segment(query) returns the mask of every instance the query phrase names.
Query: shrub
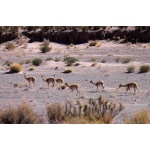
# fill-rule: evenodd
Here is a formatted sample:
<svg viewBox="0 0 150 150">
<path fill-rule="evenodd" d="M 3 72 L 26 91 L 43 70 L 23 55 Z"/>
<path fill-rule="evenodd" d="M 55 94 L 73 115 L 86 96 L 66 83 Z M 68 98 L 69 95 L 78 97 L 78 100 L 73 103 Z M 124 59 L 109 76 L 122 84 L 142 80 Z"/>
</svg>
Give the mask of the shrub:
<svg viewBox="0 0 150 150">
<path fill-rule="evenodd" d="M 10 105 L 6 110 L 0 112 L 0 123 L 3 124 L 33 124 L 40 123 L 39 118 L 36 113 L 34 113 L 32 109 L 26 102 L 24 102 L 20 103 L 17 107 L 18 108 L 14 108 Z"/>
<path fill-rule="evenodd" d="M 95 46 L 99 47 L 100 46 L 100 42 L 97 40 L 95 41 L 89 41 L 88 44 L 89 42 L 89 46 Z"/>
<path fill-rule="evenodd" d="M 14 63 L 10 65 L 10 72 L 15 73 L 17 73 L 21 71 L 22 70 L 22 66 L 18 63 Z"/>
<path fill-rule="evenodd" d="M 5 63 L 8 67 L 9 66 L 14 63 L 12 62 L 11 62 L 7 60 L 6 59 Z"/>
<path fill-rule="evenodd" d="M 127 58 L 122 58 L 121 62 L 124 63 L 122 64 L 128 63 L 132 60 L 131 59 L 130 57 L 125 57 Z"/>
<path fill-rule="evenodd" d="M 52 57 L 48 57 L 47 59 L 46 57 L 46 61 L 49 61 L 54 59 Z"/>
<path fill-rule="evenodd" d="M 15 45 L 13 43 L 9 42 L 5 45 L 7 50 L 11 50 L 15 49 Z"/>
<path fill-rule="evenodd" d="M 128 66 L 127 68 L 127 72 L 130 73 L 136 72 L 135 71 L 135 66 L 131 65 L 133 66 Z"/>
<path fill-rule="evenodd" d="M 27 64 L 31 63 L 31 60 L 29 59 L 25 61 L 25 64 Z"/>
<path fill-rule="evenodd" d="M 77 61 L 80 61 L 76 58 L 72 57 L 66 57 L 65 56 L 64 61 L 67 65 L 71 65 Z"/>
<path fill-rule="evenodd" d="M 132 119 L 127 119 L 126 118 L 125 123 L 130 124 L 149 124 L 150 122 L 150 115 L 148 111 L 144 110 L 141 111 L 136 113 L 130 118 Z"/>
<path fill-rule="evenodd" d="M 72 69 L 68 68 L 69 69 L 65 69 L 63 73 L 71 73 L 72 71 Z"/>
<path fill-rule="evenodd" d="M 91 58 L 90 62 L 91 61 L 92 62 L 96 62 L 96 58 Z"/>
<path fill-rule="evenodd" d="M 79 66 L 81 64 L 79 63 L 75 63 L 74 66 Z"/>
<path fill-rule="evenodd" d="M 47 106 L 47 115 L 49 123 L 75 123 L 73 124 L 80 123 L 88 123 L 86 124 L 93 123 L 111 123 L 112 119 L 121 112 L 124 108 L 121 103 L 116 104 L 112 103 L 110 103 L 106 100 L 105 100 L 100 97 L 98 99 L 89 99 L 89 102 L 84 103 L 78 100 L 75 105 L 72 101 L 67 101 L 65 104 L 65 105 L 57 103 L 56 104 L 52 104 Z"/>
<path fill-rule="evenodd" d="M 48 52 L 53 48 L 48 46 L 50 45 L 44 44 L 40 49 L 40 50 L 42 53 L 46 53 Z"/>
<path fill-rule="evenodd" d="M 35 66 L 39 66 L 42 62 L 43 61 L 39 58 L 36 58 L 32 60 L 32 64 Z"/>
<path fill-rule="evenodd" d="M 106 63 L 106 61 L 107 60 L 103 59 L 102 58 L 101 63 Z"/>
<path fill-rule="evenodd" d="M 116 62 L 118 63 L 121 59 L 120 55 L 119 57 L 118 55 L 115 59 Z"/>
<path fill-rule="evenodd" d="M 142 73 L 149 72 L 150 70 L 150 66 L 148 65 L 144 65 L 140 66 L 140 73 Z"/>
<path fill-rule="evenodd" d="M 60 60 L 61 59 L 56 57 L 54 60 L 55 62 L 59 62 Z"/>
</svg>

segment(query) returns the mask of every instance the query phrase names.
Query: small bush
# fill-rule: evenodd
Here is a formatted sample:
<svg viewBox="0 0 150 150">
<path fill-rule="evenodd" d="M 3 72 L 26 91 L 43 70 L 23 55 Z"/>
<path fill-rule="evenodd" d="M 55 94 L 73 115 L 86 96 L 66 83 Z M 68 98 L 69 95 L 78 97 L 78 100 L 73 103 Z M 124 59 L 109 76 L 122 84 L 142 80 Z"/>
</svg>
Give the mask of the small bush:
<svg viewBox="0 0 150 150">
<path fill-rule="evenodd" d="M 54 60 L 55 62 L 59 62 L 60 60 L 61 59 L 56 57 Z"/>
<path fill-rule="evenodd" d="M 43 61 L 39 58 L 36 58 L 32 60 L 32 64 L 35 66 L 39 66 L 42 62 Z"/>
<path fill-rule="evenodd" d="M 5 45 L 7 50 L 11 50 L 15 49 L 15 45 L 13 43 L 9 42 Z"/>
<path fill-rule="evenodd" d="M 119 56 L 115 58 L 115 61 L 118 63 L 121 59 L 121 57 Z"/>
<path fill-rule="evenodd" d="M 65 69 L 63 73 L 71 73 L 73 71 L 70 69 Z"/>
<path fill-rule="evenodd" d="M 131 65 L 133 66 L 128 66 L 127 71 L 128 73 L 132 73 L 135 72 L 135 66 Z"/>
<path fill-rule="evenodd" d="M 18 83 L 14 83 L 13 85 L 14 87 L 18 87 Z"/>
<path fill-rule="evenodd" d="M 34 113 L 32 109 L 26 102 L 23 102 L 16 107 L 18 108 L 14 108 L 10 105 L 6 110 L 0 112 L 0 124 L 33 124 L 40 123 L 39 118 L 36 113 Z"/>
<path fill-rule="evenodd" d="M 15 73 L 17 73 L 21 71 L 22 70 L 22 66 L 18 63 L 14 63 L 10 65 L 10 72 Z"/>
<path fill-rule="evenodd" d="M 148 65 L 144 65 L 140 66 L 140 73 L 142 73 L 149 72 L 150 70 L 150 66 Z"/>
<path fill-rule="evenodd" d="M 40 50 L 42 53 L 46 53 L 50 51 L 51 51 L 52 47 L 49 47 L 49 45 L 45 44 L 40 48 Z"/>
<path fill-rule="evenodd" d="M 88 44 L 89 42 L 89 46 L 95 46 L 99 47 L 101 45 L 99 41 L 95 40 L 97 41 L 89 41 Z"/>
<path fill-rule="evenodd" d="M 75 63 L 74 66 L 79 66 L 81 64 L 79 63 Z"/>
<path fill-rule="evenodd" d="M 31 60 L 29 59 L 25 61 L 25 64 L 27 64 L 31 63 Z"/>
<path fill-rule="evenodd" d="M 90 62 L 91 61 L 92 62 L 96 62 L 96 58 L 91 58 Z"/>
<path fill-rule="evenodd" d="M 66 57 L 65 56 L 64 61 L 67 65 L 71 65 L 76 62 L 79 61 L 77 58 L 71 57 Z"/>
<path fill-rule="evenodd" d="M 54 59 L 52 57 L 48 57 L 47 59 L 46 57 L 46 61 L 49 61 Z"/>
<path fill-rule="evenodd" d="M 131 59 L 130 57 L 125 57 L 127 58 L 122 58 L 121 62 L 124 63 L 122 64 L 128 63 L 132 60 Z"/>
<path fill-rule="evenodd" d="M 8 67 L 9 66 L 14 63 L 12 62 L 11 62 L 7 60 L 6 59 L 5 63 Z"/>
<path fill-rule="evenodd" d="M 132 119 L 126 119 L 125 122 L 127 124 L 149 124 L 150 122 L 150 115 L 148 111 L 144 110 L 141 111 L 136 113 L 130 118 Z"/>
<path fill-rule="evenodd" d="M 102 58 L 101 63 L 106 63 L 106 61 L 107 60 L 103 59 Z"/>
</svg>

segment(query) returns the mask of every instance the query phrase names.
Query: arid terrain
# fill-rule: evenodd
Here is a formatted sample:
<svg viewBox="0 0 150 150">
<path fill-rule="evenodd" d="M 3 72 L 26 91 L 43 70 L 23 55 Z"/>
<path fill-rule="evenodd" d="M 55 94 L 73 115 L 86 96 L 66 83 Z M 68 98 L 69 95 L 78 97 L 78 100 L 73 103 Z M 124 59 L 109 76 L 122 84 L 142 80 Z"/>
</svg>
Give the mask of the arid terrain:
<svg viewBox="0 0 150 150">
<path fill-rule="evenodd" d="M 128 116 L 131 116 L 133 113 L 143 109 L 150 110 L 150 73 L 139 73 L 139 69 L 141 65 L 146 64 L 150 65 L 150 44 L 130 44 L 132 43 L 119 44 L 111 41 L 101 40 L 99 46 L 87 46 L 87 43 L 83 44 L 73 45 L 66 45 L 55 43 L 50 42 L 50 46 L 52 47 L 52 51 L 45 53 L 41 53 L 40 48 L 42 42 L 35 42 L 24 45 L 19 46 L 15 43 L 16 49 L 9 51 L 5 48 L 5 43 L 0 44 L 0 104 L 1 108 L 6 107 L 10 103 L 14 105 L 14 106 L 19 103 L 23 100 L 26 100 L 41 117 L 46 121 L 46 104 L 48 103 L 59 102 L 64 103 L 69 100 L 73 101 L 80 100 L 84 102 L 88 101 L 90 97 L 91 98 L 96 98 L 101 95 L 102 97 L 107 99 L 115 103 L 121 102 L 125 107 L 121 113 L 114 118 L 113 123 L 122 123 L 123 119 Z M 76 83 L 80 85 L 79 89 L 80 93 L 76 95 L 76 91 L 71 92 L 71 90 L 67 87 L 63 90 L 59 89 L 59 85 L 55 84 L 55 86 L 48 88 L 47 83 L 42 80 L 41 75 L 43 75 L 45 79 L 51 77 L 59 78 L 63 78 L 69 85 Z M 118 90 L 119 84 L 126 84 L 131 82 L 137 82 L 140 92 L 135 94 L 129 91 L 125 94 L 126 90 L 123 87 Z M 6 64 L 9 62 L 17 62 L 22 64 L 22 71 L 18 73 L 9 73 L 9 66 Z M 79 61 L 79 66 L 66 66 L 66 63 L 64 61 L 64 57 L 76 57 Z M 26 77 L 33 76 L 36 78 L 35 87 L 32 83 L 29 88 L 27 80 L 25 80 L 23 72 L 26 72 Z M 91 79 L 94 83 L 100 80 L 104 81 L 105 85 L 105 91 L 100 86 L 98 91 L 96 91 L 96 86 L 90 83 Z M 39 58 L 43 60 L 40 66 L 34 66 L 33 70 L 29 72 L 29 68 L 33 67 L 33 63 L 29 61 L 35 58 Z M 135 73 L 127 73 L 127 66 L 135 66 Z M 63 72 L 65 68 L 69 68 L 73 71 L 71 73 L 65 74 Z M 130 58 L 129 62 L 125 63 L 121 61 L 124 58 Z M 53 60 L 46 61 L 47 58 L 52 58 Z M 90 66 L 94 63 L 95 61 L 95 66 Z M 115 62 L 118 60 L 120 62 Z"/>
</svg>

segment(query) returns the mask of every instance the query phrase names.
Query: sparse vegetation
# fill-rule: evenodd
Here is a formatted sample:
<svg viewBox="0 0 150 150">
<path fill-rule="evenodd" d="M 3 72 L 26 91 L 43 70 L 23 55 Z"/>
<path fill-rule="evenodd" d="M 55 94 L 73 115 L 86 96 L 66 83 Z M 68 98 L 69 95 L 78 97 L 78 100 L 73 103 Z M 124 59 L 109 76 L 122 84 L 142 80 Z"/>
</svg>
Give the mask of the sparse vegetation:
<svg viewBox="0 0 150 150">
<path fill-rule="evenodd" d="M 65 56 L 64 61 L 67 65 L 68 66 L 70 66 L 74 63 L 80 60 L 76 59 L 78 58 L 70 57 L 66 57 Z"/>
<path fill-rule="evenodd" d="M 128 66 L 127 68 L 127 72 L 130 73 L 136 72 L 135 71 L 135 66 L 131 65 L 133 66 Z"/>
<path fill-rule="evenodd" d="M 142 73 L 145 73 L 150 71 L 150 66 L 148 65 L 143 65 L 141 66 L 140 67 L 140 71 L 138 72 Z"/>
<path fill-rule="evenodd" d="M 106 63 L 106 59 L 102 59 L 101 62 L 102 63 Z"/>
<path fill-rule="evenodd" d="M 15 45 L 11 42 L 9 42 L 5 45 L 7 50 L 11 50 L 15 49 Z"/>
<path fill-rule="evenodd" d="M 119 57 L 118 55 L 116 58 L 115 56 L 115 60 L 118 64 L 121 59 L 120 55 Z"/>
<path fill-rule="evenodd" d="M 121 61 L 123 64 L 128 63 L 132 60 L 131 59 L 130 57 L 125 57 L 124 59 L 123 57 Z"/>
<path fill-rule="evenodd" d="M 42 53 L 46 53 L 50 51 L 51 51 L 52 47 L 49 47 L 49 44 L 45 43 L 40 49 L 40 50 Z"/>
<path fill-rule="evenodd" d="M 18 63 L 14 63 L 10 65 L 10 72 L 15 73 L 17 73 L 21 71 L 22 70 L 22 66 Z"/>
<path fill-rule="evenodd" d="M 125 122 L 123 123 L 130 124 L 150 124 L 150 113 L 149 112 L 145 110 L 141 110 L 141 111 L 136 113 L 129 119 L 125 119 Z"/>
<path fill-rule="evenodd" d="M 32 108 L 25 102 L 20 103 L 17 107 L 18 108 L 14 108 L 10 105 L 9 104 L 8 108 L 2 111 L 0 111 L 0 124 L 35 124 L 40 123 L 39 118 L 35 112 L 33 112 Z"/>
<path fill-rule="evenodd" d="M 91 61 L 92 62 L 96 62 L 96 58 L 91 58 L 90 62 Z"/>
<path fill-rule="evenodd" d="M 32 64 L 35 66 L 39 66 L 42 62 L 43 61 L 39 58 L 36 58 L 32 60 Z"/>
<path fill-rule="evenodd" d="M 55 62 L 59 62 L 60 60 L 61 59 L 56 57 L 54 60 Z"/>
<path fill-rule="evenodd" d="M 14 87 L 18 87 L 18 83 L 14 83 L 13 85 Z"/>
<path fill-rule="evenodd" d="M 7 64 L 5 65 L 9 66 L 14 63 L 12 62 L 11 62 L 8 60 L 6 60 L 4 64 Z"/>
<path fill-rule="evenodd" d="M 32 62 L 33 61 L 29 59 L 25 61 L 25 64 L 28 64 Z"/>
<path fill-rule="evenodd" d="M 89 46 L 95 46 L 99 47 L 101 45 L 99 41 L 98 40 L 92 41 L 92 40 L 88 42 L 89 44 Z"/>
<path fill-rule="evenodd" d="M 46 61 L 49 61 L 54 59 L 52 57 L 48 57 L 47 59 L 46 57 Z"/>
<path fill-rule="evenodd" d="M 88 103 L 84 103 L 80 101 L 75 102 L 78 103 L 75 105 L 72 101 L 68 101 L 65 105 L 58 104 L 49 104 L 47 107 L 47 115 L 49 123 L 111 123 L 112 119 L 121 112 L 124 108 L 121 103 L 116 104 L 112 103 L 110 103 L 106 100 L 105 100 L 100 97 L 99 96 L 98 101 L 90 98 Z"/>
</svg>

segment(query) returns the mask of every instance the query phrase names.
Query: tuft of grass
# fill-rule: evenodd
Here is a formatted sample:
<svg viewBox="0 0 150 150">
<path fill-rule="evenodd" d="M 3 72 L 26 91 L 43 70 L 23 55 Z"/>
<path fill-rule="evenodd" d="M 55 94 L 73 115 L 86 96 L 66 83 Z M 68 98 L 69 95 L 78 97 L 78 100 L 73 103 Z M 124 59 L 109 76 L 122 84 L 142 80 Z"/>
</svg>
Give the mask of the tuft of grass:
<svg viewBox="0 0 150 150">
<path fill-rule="evenodd" d="M 59 62 L 60 60 L 61 59 L 56 57 L 54 60 L 55 62 Z"/>
<path fill-rule="evenodd" d="M 31 66 L 28 70 L 28 71 L 32 71 L 36 69 L 35 68 L 34 65 L 32 68 Z"/>
<path fill-rule="evenodd" d="M 102 63 L 106 63 L 106 59 L 102 59 L 101 62 Z"/>
<path fill-rule="evenodd" d="M 64 119 L 65 121 L 65 115 L 63 109 L 64 109 L 62 105 L 58 103 L 54 103 L 56 104 L 48 104 L 46 110 L 47 108 L 47 116 L 49 123 L 59 123 L 63 121 Z"/>
<path fill-rule="evenodd" d="M 35 124 L 40 123 L 38 115 L 34 112 L 33 111 L 31 107 L 25 102 L 21 102 L 17 107 L 18 108 L 13 108 L 10 104 L 8 108 L 2 111 L 0 111 L 0 124 Z"/>
<path fill-rule="evenodd" d="M 88 42 L 89 46 L 95 46 L 99 47 L 101 45 L 99 41 L 97 40 L 94 41 L 92 40 Z"/>
<path fill-rule="evenodd" d="M 128 63 L 132 60 L 131 59 L 130 57 L 125 57 L 124 59 L 123 57 L 121 61 L 123 64 Z"/>
<path fill-rule="evenodd" d="M 50 51 L 51 51 L 52 47 L 49 47 L 49 43 L 48 45 L 47 43 L 43 45 L 40 49 L 40 50 L 42 53 L 46 53 Z"/>
<path fill-rule="evenodd" d="M 14 83 L 13 85 L 14 87 L 18 87 L 18 83 Z"/>
<path fill-rule="evenodd" d="M 14 50 L 15 49 L 15 45 L 11 42 L 8 42 L 5 46 L 7 50 Z"/>
<path fill-rule="evenodd" d="M 149 124 L 150 122 L 150 116 L 149 112 L 145 110 L 141 110 L 141 111 L 134 114 L 131 118 L 132 119 L 126 119 L 124 123 L 129 124 Z"/>
<path fill-rule="evenodd" d="M 70 57 L 66 57 L 65 56 L 64 61 L 67 65 L 68 66 L 70 66 L 74 63 L 80 60 L 76 59 L 78 58 Z"/>
<path fill-rule="evenodd" d="M 139 73 L 140 72 L 141 73 L 145 73 L 150 71 L 150 66 L 148 65 L 143 65 L 141 66 L 140 67 Z"/>
<path fill-rule="evenodd" d="M 39 58 L 36 58 L 32 60 L 32 64 L 35 66 L 39 66 L 42 62 L 43 61 Z"/>
<path fill-rule="evenodd" d="M 7 64 L 5 65 L 9 66 L 14 63 L 12 62 L 11 62 L 8 60 L 6 60 L 4 64 Z"/>
<path fill-rule="evenodd" d="M 22 66 L 18 63 L 14 63 L 10 65 L 10 72 L 15 73 L 17 73 L 21 71 L 22 70 Z"/>
<path fill-rule="evenodd" d="M 72 71 L 72 69 L 70 68 L 65 68 L 64 72 L 62 73 L 71 73 Z"/>
<path fill-rule="evenodd" d="M 52 57 L 48 57 L 48 59 L 47 57 L 45 61 L 49 61 L 54 59 Z"/>
<path fill-rule="evenodd" d="M 29 59 L 25 61 L 25 64 L 28 64 L 32 62 L 30 59 Z"/>
<path fill-rule="evenodd" d="M 116 58 L 115 56 L 115 60 L 118 64 L 121 59 L 120 55 L 119 57 L 118 55 Z"/>
<path fill-rule="evenodd" d="M 92 62 L 96 62 L 96 58 L 91 58 L 90 62 L 91 61 Z"/>
<path fill-rule="evenodd" d="M 128 66 L 127 68 L 127 72 L 130 73 L 136 72 L 135 71 L 135 66 L 131 65 L 133 66 Z"/>
</svg>

